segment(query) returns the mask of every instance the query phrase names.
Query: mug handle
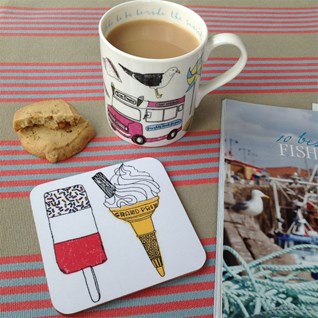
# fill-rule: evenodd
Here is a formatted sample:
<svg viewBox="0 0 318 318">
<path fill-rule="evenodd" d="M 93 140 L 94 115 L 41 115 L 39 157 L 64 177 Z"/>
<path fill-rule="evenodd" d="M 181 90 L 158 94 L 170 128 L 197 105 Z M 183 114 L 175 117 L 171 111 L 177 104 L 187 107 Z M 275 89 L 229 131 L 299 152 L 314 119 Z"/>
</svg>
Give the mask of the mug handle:
<svg viewBox="0 0 318 318">
<path fill-rule="evenodd" d="M 200 102 L 204 96 L 214 90 L 230 81 L 240 73 L 246 64 L 247 60 L 247 52 L 245 46 L 241 40 L 237 35 L 230 33 L 221 33 L 209 37 L 206 48 L 203 54 L 202 60 L 206 62 L 208 58 L 213 50 L 218 47 L 224 45 L 232 45 L 238 48 L 241 54 L 237 62 L 229 69 L 227 71 L 211 80 L 207 83 L 200 83 L 198 90 L 196 107 L 198 107 Z"/>
</svg>

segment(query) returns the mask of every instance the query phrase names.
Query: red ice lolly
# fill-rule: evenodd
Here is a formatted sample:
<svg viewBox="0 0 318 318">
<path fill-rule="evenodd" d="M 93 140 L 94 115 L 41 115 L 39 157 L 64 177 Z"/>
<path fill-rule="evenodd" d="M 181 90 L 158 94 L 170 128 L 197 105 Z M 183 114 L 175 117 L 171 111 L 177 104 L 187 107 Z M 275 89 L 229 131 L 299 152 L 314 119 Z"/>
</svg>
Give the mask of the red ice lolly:
<svg viewBox="0 0 318 318">
<path fill-rule="evenodd" d="M 93 302 L 97 302 L 100 298 L 100 292 L 97 279 L 93 267 L 103 263 L 107 260 L 105 252 L 88 197 L 85 188 L 81 185 L 72 185 L 74 186 L 55 190 L 45 193 L 44 198 L 47 214 L 49 220 L 55 255 L 57 264 L 61 272 L 65 274 L 69 274 L 82 271 L 91 298 Z"/>
</svg>

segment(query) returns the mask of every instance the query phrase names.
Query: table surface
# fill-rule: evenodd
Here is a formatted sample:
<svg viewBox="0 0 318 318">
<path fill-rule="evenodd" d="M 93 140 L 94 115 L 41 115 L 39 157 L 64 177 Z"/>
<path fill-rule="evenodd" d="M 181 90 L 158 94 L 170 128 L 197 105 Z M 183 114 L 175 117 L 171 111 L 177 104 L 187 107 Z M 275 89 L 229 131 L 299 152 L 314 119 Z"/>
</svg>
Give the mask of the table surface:
<svg viewBox="0 0 318 318">
<path fill-rule="evenodd" d="M 0 209 L 1 216 L 0 231 L 0 317 L 59 317 L 50 301 L 29 200 L 29 192 L 35 186 L 41 183 L 128 160 L 149 156 L 159 159 L 164 165 L 182 201 L 207 253 L 208 260 L 202 269 L 189 275 L 100 306 L 90 311 L 73 316 L 82 317 L 211 317 L 213 310 L 217 208 L 218 172 L 221 103 L 224 97 L 249 102 L 311 109 L 311 104 L 318 101 L 317 75 L 318 57 L 318 7 L 316 0 L 296 1 L 268 0 L 252 1 L 224 0 L 174 1 L 189 6 L 206 20 L 211 33 L 231 32 L 240 35 L 247 47 L 249 59 L 244 71 L 234 80 L 205 97 L 197 111 L 191 130 L 183 139 L 168 147 L 147 149 L 127 144 L 116 137 L 107 126 L 105 112 L 97 27 L 99 19 L 108 8 L 120 2 L 107 0 L 78 1 L 0 0 L 0 105 L 1 131 L 0 150 L 1 154 Z M 34 101 L 61 98 L 73 104 L 93 124 L 97 135 L 82 153 L 64 162 L 52 164 L 32 156 L 24 151 L 11 127 L 14 112 L 22 106 Z M 216 51 L 206 64 L 202 77 L 203 82 L 225 70 L 235 61 L 237 52 L 227 47 Z"/>
</svg>

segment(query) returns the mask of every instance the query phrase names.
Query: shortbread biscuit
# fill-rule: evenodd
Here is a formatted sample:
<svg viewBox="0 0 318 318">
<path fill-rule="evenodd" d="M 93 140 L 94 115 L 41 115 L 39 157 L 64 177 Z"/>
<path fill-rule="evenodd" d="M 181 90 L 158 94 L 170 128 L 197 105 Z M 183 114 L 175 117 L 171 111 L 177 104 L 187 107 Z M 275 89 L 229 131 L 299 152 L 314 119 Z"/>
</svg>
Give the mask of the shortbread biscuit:
<svg viewBox="0 0 318 318">
<path fill-rule="evenodd" d="M 80 117 L 79 123 L 75 126 L 64 129 L 51 129 L 44 126 L 32 126 L 16 131 L 20 139 L 21 143 L 25 150 L 34 155 L 48 160 L 49 162 L 53 163 L 67 159 L 84 149 L 87 144 L 95 135 L 94 129 L 89 123 L 88 121 Z"/>
<path fill-rule="evenodd" d="M 73 106 L 67 103 L 63 100 L 46 100 L 27 105 L 16 111 L 14 115 L 13 122 L 13 127 L 15 131 L 18 131 L 25 128 L 35 126 L 44 126 L 50 129 L 56 129 L 65 128 L 77 125 L 80 120 L 80 115 Z"/>
</svg>

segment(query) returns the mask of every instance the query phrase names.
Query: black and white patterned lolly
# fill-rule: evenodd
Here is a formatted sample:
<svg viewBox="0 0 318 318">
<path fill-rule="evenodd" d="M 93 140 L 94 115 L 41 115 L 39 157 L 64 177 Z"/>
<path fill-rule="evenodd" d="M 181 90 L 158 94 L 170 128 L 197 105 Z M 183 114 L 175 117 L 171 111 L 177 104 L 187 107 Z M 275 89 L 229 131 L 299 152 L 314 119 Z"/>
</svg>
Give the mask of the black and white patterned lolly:
<svg viewBox="0 0 318 318">
<path fill-rule="evenodd" d="M 79 185 L 74 185 L 69 187 L 58 189 L 44 193 L 44 199 L 48 218 L 51 218 L 70 213 L 74 213 L 81 210 L 86 209 L 91 207 L 86 191 L 83 185 L 77 184 Z"/>
</svg>

